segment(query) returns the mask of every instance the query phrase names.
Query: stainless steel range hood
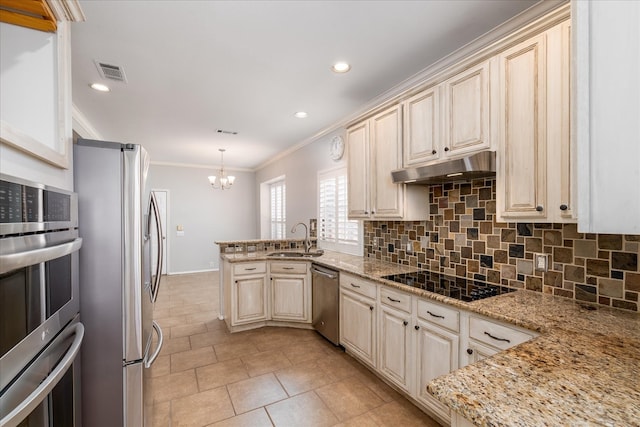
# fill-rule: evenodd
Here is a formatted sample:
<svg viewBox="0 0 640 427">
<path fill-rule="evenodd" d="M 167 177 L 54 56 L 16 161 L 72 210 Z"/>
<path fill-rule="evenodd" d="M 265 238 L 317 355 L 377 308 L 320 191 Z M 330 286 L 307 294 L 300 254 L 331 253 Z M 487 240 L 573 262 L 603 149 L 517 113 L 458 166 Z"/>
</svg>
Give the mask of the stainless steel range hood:
<svg viewBox="0 0 640 427">
<path fill-rule="evenodd" d="M 496 170 L 496 165 L 495 152 L 491 151 L 484 151 L 467 157 L 451 160 L 436 164 L 396 170 L 391 172 L 393 182 L 398 183 L 433 184 L 495 176 Z"/>
</svg>

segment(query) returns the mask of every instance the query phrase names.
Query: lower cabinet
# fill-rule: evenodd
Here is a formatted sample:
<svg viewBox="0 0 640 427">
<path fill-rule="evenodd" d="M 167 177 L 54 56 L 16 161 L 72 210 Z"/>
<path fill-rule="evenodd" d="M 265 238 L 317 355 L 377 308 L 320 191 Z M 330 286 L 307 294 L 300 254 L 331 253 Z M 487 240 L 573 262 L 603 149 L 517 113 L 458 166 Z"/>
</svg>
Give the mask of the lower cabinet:
<svg viewBox="0 0 640 427">
<path fill-rule="evenodd" d="M 260 275 L 236 277 L 232 284 L 232 326 L 261 321 L 265 321 L 269 318 L 268 307 L 268 291 L 266 274 L 260 274 Z"/>
<path fill-rule="evenodd" d="M 231 331 L 248 329 L 278 322 L 287 322 L 288 326 L 311 323 L 311 281 L 308 262 L 268 261 L 232 263 L 225 262 L 222 282 L 224 289 L 223 295 L 224 303 L 224 318 Z"/>
<path fill-rule="evenodd" d="M 340 293 L 340 343 L 352 354 L 371 367 L 376 367 L 376 324 L 375 320 L 376 306 L 376 301 L 345 289 L 341 288 Z"/>
<path fill-rule="evenodd" d="M 412 337 L 411 330 L 409 325 L 411 321 L 411 314 L 389 308 L 381 304 L 380 310 L 379 335 L 380 339 L 379 348 L 379 364 L 378 368 L 381 374 L 405 391 L 410 392 L 411 386 L 413 352 Z"/>
<path fill-rule="evenodd" d="M 436 378 L 533 338 L 536 333 L 428 299 L 424 299 L 403 291 L 342 273 L 340 279 L 340 342 L 349 353 L 370 367 L 382 378 L 405 394 L 444 425 L 465 426 L 468 421 L 427 393 L 427 385 Z"/>
<path fill-rule="evenodd" d="M 416 333 L 416 386 L 414 390 L 415 398 L 421 403 L 443 419 L 450 419 L 450 410 L 427 392 L 427 384 L 437 377 L 449 373 L 458 368 L 459 335 L 418 319 L 414 327 Z"/>
</svg>

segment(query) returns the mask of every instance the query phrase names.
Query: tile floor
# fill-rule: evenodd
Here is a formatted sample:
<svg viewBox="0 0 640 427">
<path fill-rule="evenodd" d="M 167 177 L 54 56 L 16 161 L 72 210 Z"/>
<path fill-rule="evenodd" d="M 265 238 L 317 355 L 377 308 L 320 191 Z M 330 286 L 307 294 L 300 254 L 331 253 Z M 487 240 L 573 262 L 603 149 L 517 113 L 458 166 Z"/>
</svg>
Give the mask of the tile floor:
<svg viewBox="0 0 640 427">
<path fill-rule="evenodd" d="M 352 358 L 313 331 L 288 328 L 269 327 L 233 334 L 228 333 L 224 322 L 218 320 L 218 272 L 164 277 L 154 315 L 164 332 L 165 338 L 163 350 L 150 371 L 146 404 L 153 405 L 153 427 L 196 426 L 275 427 L 353 426 L 438 426 L 438 424 L 381 381 Z"/>
</svg>

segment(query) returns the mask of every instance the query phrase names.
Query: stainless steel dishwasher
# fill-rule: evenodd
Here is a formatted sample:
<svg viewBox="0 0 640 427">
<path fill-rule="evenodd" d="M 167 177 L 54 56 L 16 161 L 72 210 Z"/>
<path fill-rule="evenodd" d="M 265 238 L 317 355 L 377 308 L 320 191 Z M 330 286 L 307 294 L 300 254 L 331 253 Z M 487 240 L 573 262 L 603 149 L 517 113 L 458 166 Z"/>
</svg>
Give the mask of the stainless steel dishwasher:
<svg viewBox="0 0 640 427">
<path fill-rule="evenodd" d="M 319 265 L 313 264 L 311 269 L 312 275 L 312 299 L 313 303 L 312 312 L 312 320 L 313 326 L 318 332 L 335 345 L 339 345 L 339 272 Z"/>
</svg>

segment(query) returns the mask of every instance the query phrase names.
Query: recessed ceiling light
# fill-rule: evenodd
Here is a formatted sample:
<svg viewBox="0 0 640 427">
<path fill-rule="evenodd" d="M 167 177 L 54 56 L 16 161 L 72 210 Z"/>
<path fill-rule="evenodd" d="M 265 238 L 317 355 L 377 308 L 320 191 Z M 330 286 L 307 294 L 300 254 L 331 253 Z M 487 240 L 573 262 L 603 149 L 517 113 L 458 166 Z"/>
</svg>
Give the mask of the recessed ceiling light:
<svg viewBox="0 0 640 427">
<path fill-rule="evenodd" d="M 97 91 L 104 92 L 109 92 L 110 90 L 111 89 L 107 86 L 103 84 L 98 83 L 94 83 L 90 85 L 91 88 Z"/>
<path fill-rule="evenodd" d="M 303 111 L 299 111 L 294 114 L 295 117 L 300 118 L 304 118 L 308 117 L 308 113 L 307 113 Z"/>
<path fill-rule="evenodd" d="M 339 63 L 335 63 L 332 67 L 332 70 L 337 73 L 344 73 L 348 72 L 351 68 L 351 67 L 348 63 L 344 62 L 337 62 Z"/>
</svg>

